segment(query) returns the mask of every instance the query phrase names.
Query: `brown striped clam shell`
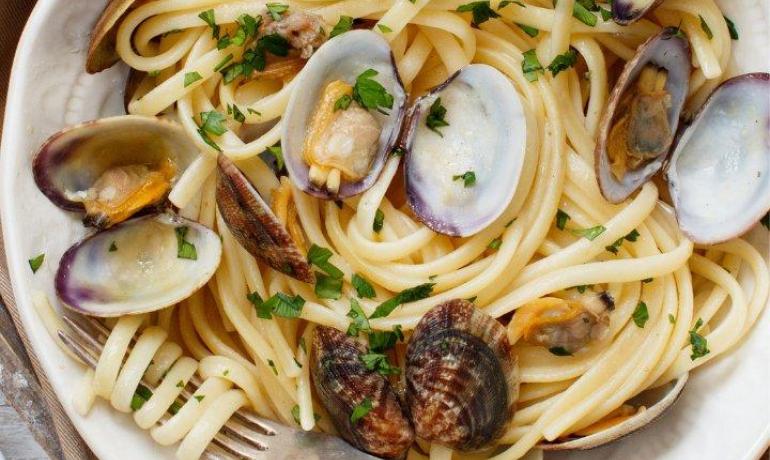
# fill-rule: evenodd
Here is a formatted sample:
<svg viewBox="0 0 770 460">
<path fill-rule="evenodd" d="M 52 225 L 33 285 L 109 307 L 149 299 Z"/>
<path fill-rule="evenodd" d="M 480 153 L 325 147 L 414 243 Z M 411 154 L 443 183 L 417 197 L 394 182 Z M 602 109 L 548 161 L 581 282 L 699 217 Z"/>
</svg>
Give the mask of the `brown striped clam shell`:
<svg viewBox="0 0 770 460">
<path fill-rule="evenodd" d="M 434 307 L 419 322 L 407 348 L 406 365 L 407 401 L 417 436 L 426 440 L 439 443 L 461 451 L 474 451 L 490 445 L 502 435 L 513 415 L 518 397 L 519 377 L 517 362 L 507 338 L 505 329 L 498 321 L 479 310 L 470 301 L 455 299 Z"/>
<path fill-rule="evenodd" d="M 299 250 L 289 234 L 256 189 L 232 161 L 221 153 L 218 158 L 216 197 L 217 204 L 223 218 L 233 235 L 249 253 L 262 260 L 274 269 L 305 282 L 312 283 L 316 279 L 305 257 Z"/>
<path fill-rule="evenodd" d="M 402 458 L 414 442 L 414 432 L 408 419 L 387 379 L 375 371 L 367 370 L 360 357 L 367 352 L 367 347 L 361 342 L 336 329 L 322 326 L 317 328 L 314 335 L 311 354 L 311 370 L 316 391 L 320 400 L 329 413 L 335 426 L 343 438 L 358 449 L 383 458 Z M 366 398 L 370 398 L 372 409 L 354 424 L 351 420 L 351 416 L 356 406 L 363 403 Z"/>
</svg>

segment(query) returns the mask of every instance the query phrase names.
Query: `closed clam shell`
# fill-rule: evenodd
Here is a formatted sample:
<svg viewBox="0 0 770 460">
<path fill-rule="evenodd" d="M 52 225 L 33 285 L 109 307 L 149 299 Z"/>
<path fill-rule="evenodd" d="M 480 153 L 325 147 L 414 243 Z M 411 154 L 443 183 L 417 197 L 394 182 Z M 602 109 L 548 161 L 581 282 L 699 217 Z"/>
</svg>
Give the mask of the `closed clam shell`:
<svg viewBox="0 0 770 460">
<path fill-rule="evenodd" d="M 502 434 L 513 416 L 518 395 L 519 378 L 517 363 L 507 339 L 505 329 L 498 321 L 477 309 L 469 301 L 456 299 L 434 307 L 419 322 L 409 343 L 406 358 L 407 402 L 418 437 L 463 451 L 478 450 L 495 442 Z"/>
<path fill-rule="evenodd" d="M 142 3 L 142 0 L 110 0 L 97 21 L 92 31 L 86 61 L 86 69 L 88 73 L 97 73 L 107 69 L 116 63 L 120 59 L 116 50 L 116 38 L 118 26 L 120 21 L 136 3 Z"/>
<path fill-rule="evenodd" d="M 656 7 L 663 1 L 661 0 L 615 0 L 610 2 L 613 21 L 622 25 L 628 25 L 642 18 L 647 12 Z"/>
<path fill-rule="evenodd" d="M 367 370 L 360 357 L 367 352 L 366 345 L 336 329 L 322 326 L 317 328 L 313 339 L 311 355 L 311 370 L 316 391 L 321 402 L 329 413 L 335 426 L 343 438 L 351 444 L 364 451 L 383 458 L 401 458 L 413 443 L 414 433 L 409 421 L 387 379 L 375 371 Z M 363 403 L 368 398 L 371 402 L 372 409 L 355 423 L 350 420 L 355 407 Z"/>
</svg>

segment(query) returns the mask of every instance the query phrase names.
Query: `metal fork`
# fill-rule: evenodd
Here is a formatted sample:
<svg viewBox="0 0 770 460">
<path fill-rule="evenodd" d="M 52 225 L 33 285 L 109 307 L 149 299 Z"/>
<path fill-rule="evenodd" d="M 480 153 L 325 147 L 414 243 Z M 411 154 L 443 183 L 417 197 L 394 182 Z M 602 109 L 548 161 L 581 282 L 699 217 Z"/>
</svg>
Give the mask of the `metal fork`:
<svg viewBox="0 0 770 460">
<path fill-rule="evenodd" d="M 240 408 L 223 427 L 206 449 L 204 456 L 209 459 L 224 459 L 239 458 L 285 460 L 328 460 L 373 460 L 377 458 L 356 449 L 338 437 L 315 432 L 308 432 L 261 418 L 248 409 Z M 73 318 L 65 314 L 63 319 L 71 329 L 72 335 L 67 331 L 58 330 L 58 335 L 67 347 L 85 363 L 94 369 L 110 331 L 97 320 L 87 317 Z M 199 377 L 195 374 L 177 398 L 185 402 L 191 398 L 193 393 L 202 383 Z M 141 384 L 151 390 L 155 389 L 143 379 Z M 164 424 L 171 416 L 167 413 L 161 420 Z M 135 341 L 135 337 L 130 344 L 129 352 Z"/>
</svg>

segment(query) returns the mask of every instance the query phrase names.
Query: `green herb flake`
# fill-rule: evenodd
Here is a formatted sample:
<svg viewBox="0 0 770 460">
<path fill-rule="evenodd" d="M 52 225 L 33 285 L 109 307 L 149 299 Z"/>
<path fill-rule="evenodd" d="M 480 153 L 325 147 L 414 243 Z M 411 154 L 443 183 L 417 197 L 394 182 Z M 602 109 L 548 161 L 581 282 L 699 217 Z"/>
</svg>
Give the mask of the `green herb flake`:
<svg viewBox="0 0 770 460">
<path fill-rule="evenodd" d="M 606 22 L 612 19 L 612 15 L 611 11 L 602 7 L 599 7 L 600 15 L 601 13 L 602 20 Z"/>
<path fill-rule="evenodd" d="M 371 284 L 367 280 L 361 276 L 357 274 L 353 274 L 351 282 L 356 291 L 359 298 L 368 298 L 370 299 L 375 297 L 375 291 Z"/>
<path fill-rule="evenodd" d="M 264 319 L 272 319 L 272 310 L 270 306 L 266 306 L 261 296 L 255 291 L 247 294 L 247 299 L 254 307 L 256 311 L 257 317 Z"/>
<path fill-rule="evenodd" d="M 593 227 L 585 229 L 570 229 L 570 232 L 577 236 L 580 236 L 592 241 L 604 232 L 606 229 L 603 225 L 598 225 Z"/>
<path fill-rule="evenodd" d="M 33 273 L 33 274 L 37 272 L 42 265 L 45 257 L 45 253 L 42 253 L 37 256 L 28 260 L 29 265 Z"/>
<path fill-rule="evenodd" d="M 647 279 L 643 279 L 641 282 L 645 284 L 650 283 L 653 281 L 653 278 L 645 278 Z"/>
<path fill-rule="evenodd" d="M 707 22 L 705 20 L 702 15 L 698 15 L 700 22 L 701 29 L 703 30 L 709 40 L 713 39 L 713 33 Z"/>
<path fill-rule="evenodd" d="M 390 364 L 386 355 L 379 353 L 368 353 L 360 356 L 360 359 L 367 370 L 375 371 L 384 376 L 395 375 L 400 375 L 401 371 L 399 367 Z"/>
<path fill-rule="evenodd" d="M 216 21 L 215 17 L 215 13 L 213 9 L 209 9 L 199 14 L 198 17 L 204 21 L 212 30 L 212 36 L 216 39 L 220 39 L 220 28 Z"/>
<path fill-rule="evenodd" d="M 395 325 L 392 331 L 373 331 L 368 334 L 369 344 L 370 350 L 373 352 L 382 353 L 394 347 L 398 341 L 403 341 L 404 339 L 403 333 L 400 325 Z"/>
<path fill-rule="evenodd" d="M 696 360 L 694 359 L 700 358 L 710 353 L 710 351 L 708 348 L 707 339 L 701 335 L 697 332 L 703 324 L 703 320 L 699 318 L 693 328 L 693 329 L 689 331 L 690 343 L 692 347 L 691 360 Z"/>
<path fill-rule="evenodd" d="M 115 252 L 119 249 L 118 248 L 115 241 L 112 241 L 109 247 L 108 251 L 111 252 Z"/>
<path fill-rule="evenodd" d="M 548 65 L 547 69 L 552 72 L 553 77 L 556 77 L 559 73 L 568 69 L 572 67 L 576 64 L 577 60 L 577 52 L 573 49 L 569 49 L 568 51 L 555 57 L 552 62 Z"/>
<path fill-rule="evenodd" d="M 292 415 L 294 420 L 297 425 L 301 425 L 300 416 L 300 410 L 299 405 L 296 405 L 292 407 L 291 412 Z"/>
<path fill-rule="evenodd" d="M 645 302 L 640 301 L 634 311 L 632 315 L 633 320 L 636 325 L 640 328 L 644 328 L 645 325 L 649 318 L 648 308 Z"/>
<path fill-rule="evenodd" d="M 531 49 L 523 53 L 522 68 L 525 77 L 529 82 L 533 82 L 538 80 L 538 73 L 542 73 L 544 69 L 543 68 L 538 59 L 535 49 Z"/>
<path fill-rule="evenodd" d="M 359 420 L 366 416 L 372 409 L 372 400 L 367 396 L 362 402 L 358 404 L 354 407 L 350 417 L 350 420 L 353 425 L 357 424 Z"/>
<path fill-rule="evenodd" d="M 453 175 L 453 181 L 462 180 L 465 188 L 473 187 L 476 183 L 476 176 L 474 171 L 467 171 L 460 175 Z"/>
<path fill-rule="evenodd" d="M 675 324 L 676 323 L 676 319 L 673 315 L 669 313 L 668 315 L 668 319 L 671 324 Z"/>
<path fill-rule="evenodd" d="M 352 95 L 345 94 L 338 98 L 335 102 L 334 107 L 334 111 L 343 110 L 347 110 L 352 102 Z"/>
<path fill-rule="evenodd" d="M 353 299 L 350 299 L 350 310 L 346 316 L 352 319 L 346 332 L 348 336 L 358 336 L 359 332 L 367 332 L 371 331 L 369 322 L 363 310 L 357 300 Z"/>
<path fill-rule="evenodd" d="M 534 38 L 538 36 L 539 32 L 537 28 L 529 26 L 519 23 L 515 23 L 516 27 L 517 26 L 529 36 Z"/>
<path fill-rule="evenodd" d="M 378 305 L 373 313 L 370 317 L 370 319 L 386 317 L 397 307 L 402 304 L 424 299 L 430 296 L 433 290 L 434 283 L 425 283 L 402 291 L 395 296 Z"/>
<path fill-rule="evenodd" d="M 214 110 L 200 113 L 201 125 L 201 129 L 207 133 L 219 136 L 223 134 L 228 130 L 224 124 L 226 116 Z"/>
<path fill-rule="evenodd" d="M 377 208 L 373 222 L 373 231 L 378 233 L 382 230 L 384 223 L 385 216 L 382 210 L 378 209 Z"/>
<path fill-rule="evenodd" d="M 197 260 L 197 251 L 195 245 L 185 239 L 190 227 L 185 226 L 175 227 L 175 231 L 177 240 L 177 257 L 181 259 Z"/>
<path fill-rule="evenodd" d="M 580 294 L 581 294 L 585 293 L 588 288 L 594 286 L 592 285 L 580 285 L 575 287 Z"/>
<path fill-rule="evenodd" d="M 555 347 L 552 347 L 548 349 L 551 353 L 557 356 L 572 356 L 572 353 L 567 350 L 563 347 L 559 346 Z"/>
<path fill-rule="evenodd" d="M 473 296 L 466 299 L 465 300 L 469 301 L 467 302 L 473 303 L 477 300 L 478 296 Z"/>
<path fill-rule="evenodd" d="M 394 31 L 391 28 L 384 24 L 377 24 L 378 29 L 383 33 L 390 33 Z"/>
<path fill-rule="evenodd" d="M 315 293 L 317 297 L 324 299 L 331 299 L 336 300 L 340 298 L 342 289 L 343 282 L 341 278 L 333 278 L 323 273 L 317 272 L 316 273 Z"/>
<path fill-rule="evenodd" d="M 221 60 L 214 69 L 215 72 L 218 72 L 223 68 L 233 59 L 234 55 L 230 53 Z"/>
<path fill-rule="evenodd" d="M 636 229 L 634 229 L 628 234 L 624 236 L 624 239 L 631 242 L 636 242 L 640 234 Z"/>
<path fill-rule="evenodd" d="M 181 380 L 177 382 L 176 387 L 179 388 L 183 388 L 185 387 L 185 383 Z"/>
<path fill-rule="evenodd" d="M 492 250 L 498 250 L 500 247 L 502 243 L 502 237 L 498 237 L 494 239 L 488 244 L 488 248 Z"/>
<path fill-rule="evenodd" d="M 595 27 L 597 23 L 597 16 L 591 12 L 580 2 L 576 1 L 573 7 L 573 17 L 577 19 L 590 27 Z"/>
<path fill-rule="evenodd" d="M 305 341 L 304 337 L 300 337 L 299 344 L 300 347 L 305 355 L 307 355 L 307 350 Z"/>
<path fill-rule="evenodd" d="M 280 143 L 279 145 L 268 147 L 265 152 L 269 155 L 274 156 L 276 163 L 276 167 L 279 171 L 284 169 L 285 165 L 282 149 Z"/>
<path fill-rule="evenodd" d="M 329 260 L 333 254 L 331 250 L 313 244 L 309 250 L 307 256 L 308 261 L 323 271 L 331 277 L 335 279 L 341 279 L 343 276 L 343 272 L 338 268 L 329 262 Z"/>
<path fill-rule="evenodd" d="M 372 78 L 379 74 L 375 69 L 367 69 L 356 78 L 356 82 L 353 88 L 353 99 L 366 109 L 375 110 L 387 115 L 383 109 L 391 109 L 393 105 L 394 99 L 392 95 L 377 81 Z"/>
<path fill-rule="evenodd" d="M 456 10 L 458 12 L 472 12 L 472 25 L 476 27 L 490 19 L 497 18 L 501 16 L 491 8 L 490 1 L 477 1 L 458 6 Z"/>
<path fill-rule="evenodd" d="M 732 40 L 739 40 L 739 34 L 737 28 L 735 24 L 732 20 L 725 16 L 723 16 L 727 26 L 729 33 L 730 36 Z"/>
<path fill-rule="evenodd" d="M 226 369 L 224 370 L 222 375 L 226 377 L 229 375 L 230 371 L 229 369 Z"/>
<path fill-rule="evenodd" d="M 567 213 L 560 209 L 557 210 L 556 219 L 556 227 L 560 230 L 565 230 L 567 222 L 570 220 L 570 216 Z"/>
<path fill-rule="evenodd" d="M 246 14 L 242 14 L 237 20 L 237 21 L 247 37 L 253 37 L 257 35 L 258 29 L 261 24 L 263 19 L 261 15 L 256 17 Z"/>
<path fill-rule="evenodd" d="M 349 16 L 340 16 L 340 17 L 337 23 L 333 28 L 330 33 L 329 38 L 333 38 L 339 35 L 348 31 L 352 29 L 353 23 L 353 18 Z"/>
<path fill-rule="evenodd" d="M 449 125 L 445 118 L 448 110 L 442 105 L 440 96 L 432 104 L 429 110 L 429 112 L 426 118 L 426 126 L 431 130 L 443 137 L 443 135 L 438 128 L 444 127 Z"/>
<path fill-rule="evenodd" d="M 267 360 L 268 364 L 271 368 L 276 376 L 278 375 L 278 372 L 277 367 L 273 360 L 269 359 Z"/>
<path fill-rule="evenodd" d="M 194 83 L 203 79 L 203 77 L 196 71 L 184 74 L 184 86 L 185 88 Z"/>
<path fill-rule="evenodd" d="M 282 14 L 286 13 L 289 9 L 289 5 L 278 3 L 267 3 L 266 6 L 268 12 L 271 16 L 274 21 L 281 21 L 282 17 Z"/>
<path fill-rule="evenodd" d="M 205 395 L 194 395 L 194 397 L 200 404 L 205 397 Z"/>
<path fill-rule="evenodd" d="M 263 307 L 275 315 L 284 318 L 297 318 L 301 315 L 305 301 L 299 294 L 292 297 L 284 293 L 278 292 L 263 303 Z"/>
<path fill-rule="evenodd" d="M 623 238 L 619 238 L 619 239 L 612 243 L 612 245 L 606 246 L 605 249 L 610 252 L 614 254 L 618 254 L 620 246 L 621 246 L 624 240 Z"/>
</svg>

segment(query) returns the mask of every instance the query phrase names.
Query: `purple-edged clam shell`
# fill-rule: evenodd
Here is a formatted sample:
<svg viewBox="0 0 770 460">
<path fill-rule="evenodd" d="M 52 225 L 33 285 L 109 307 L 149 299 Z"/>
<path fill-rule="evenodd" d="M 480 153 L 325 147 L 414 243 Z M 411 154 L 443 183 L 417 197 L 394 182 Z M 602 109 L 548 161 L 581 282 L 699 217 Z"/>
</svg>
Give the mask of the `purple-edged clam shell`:
<svg viewBox="0 0 770 460">
<path fill-rule="evenodd" d="M 273 268 L 297 279 L 309 283 L 315 282 L 315 278 L 305 255 L 301 253 L 289 234 L 268 205 L 248 179 L 229 158 L 221 154 L 218 158 L 216 197 L 218 207 L 226 224 L 238 242 L 252 255 L 262 260 Z"/>
<path fill-rule="evenodd" d="M 664 0 L 615 0 L 610 2 L 612 15 L 614 22 L 623 25 L 628 25 L 640 19 L 650 10 L 660 4 Z"/>
<path fill-rule="evenodd" d="M 666 90 L 670 95 L 670 106 L 667 112 L 669 125 L 672 133 L 676 132 L 682 108 L 688 92 L 691 67 L 690 49 L 687 39 L 679 35 L 677 29 L 669 28 L 652 37 L 640 46 L 634 58 L 627 62 L 610 96 L 608 106 L 601 122 L 595 153 L 595 167 L 600 189 L 605 199 L 612 203 L 620 203 L 629 197 L 661 169 L 666 159 L 665 154 L 641 164 L 637 169 L 627 171 L 620 181 L 611 170 L 608 149 L 611 129 L 622 112 L 620 105 L 624 93 L 637 90 L 634 86 L 641 71 L 649 64 L 667 70 Z"/>
<path fill-rule="evenodd" d="M 415 215 L 426 225 L 437 232 L 453 236 L 469 236 L 485 228 L 503 213 L 516 191 L 525 158 L 527 120 L 517 92 L 508 78 L 493 67 L 483 64 L 472 64 L 457 72 L 445 82 L 417 100 L 410 111 L 408 122 L 404 132 L 404 146 L 407 152 L 404 162 L 405 182 L 408 202 Z M 450 125 L 438 128 L 440 134 L 430 129 L 426 122 L 432 106 L 439 97 L 447 111 L 445 119 Z M 475 183 L 467 185 L 461 176 L 469 172 L 475 174 Z"/>
<path fill-rule="evenodd" d="M 670 192 L 680 228 L 696 243 L 712 244 L 728 240 L 746 232 L 770 210 L 770 73 L 748 73 L 725 81 L 714 91 L 687 127 L 683 129 L 671 156 L 666 174 Z"/>
<path fill-rule="evenodd" d="M 282 119 L 282 147 L 287 170 L 294 184 L 307 193 L 323 199 L 345 198 L 361 193 L 371 187 L 379 176 L 389 153 L 397 141 L 404 116 L 407 97 L 396 68 L 389 44 L 382 36 L 368 30 L 353 30 L 331 39 L 317 50 L 294 81 L 295 89 L 292 93 Z M 356 182 L 342 182 L 338 194 L 334 195 L 327 190 L 311 183 L 309 179 L 309 168 L 303 157 L 303 153 L 308 126 L 326 85 L 335 80 L 342 80 L 353 86 L 357 77 L 368 69 L 373 69 L 379 73 L 375 78 L 394 98 L 393 106 L 386 115 L 370 110 L 381 126 L 381 132 L 376 153 L 367 176 Z"/>
<path fill-rule="evenodd" d="M 207 282 L 215 272 L 220 262 L 222 248 L 219 236 L 207 227 L 171 214 L 158 214 L 133 219 L 92 235 L 68 249 L 61 258 L 55 281 L 57 295 L 67 307 L 84 314 L 100 317 L 110 317 L 154 311 L 174 304 L 188 297 Z M 195 258 L 179 258 L 180 233 L 184 240 L 195 247 Z"/>
<path fill-rule="evenodd" d="M 110 0 L 103 11 L 93 28 L 86 61 L 86 69 L 88 73 L 96 73 L 109 68 L 117 62 L 120 58 L 116 50 L 116 40 L 117 30 L 120 20 L 124 17 L 138 0 Z"/>
<path fill-rule="evenodd" d="M 198 149 L 180 125 L 174 122 L 153 117 L 126 115 L 95 120 L 67 128 L 53 135 L 43 144 L 33 160 L 33 176 L 38 187 L 56 206 L 69 211 L 84 212 L 83 203 L 71 199 L 71 194 L 88 190 L 106 170 L 113 167 L 129 165 L 157 165 L 169 158 L 174 163 L 178 177 L 199 153 Z"/>
</svg>

